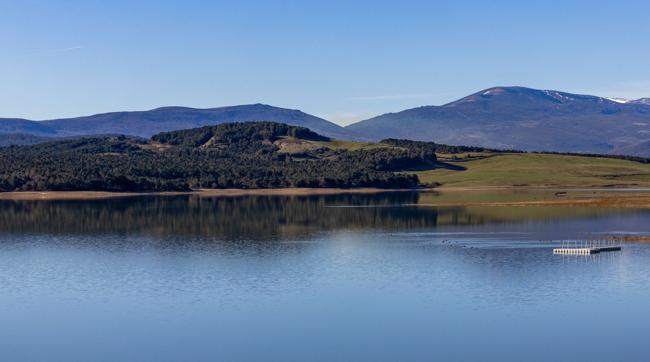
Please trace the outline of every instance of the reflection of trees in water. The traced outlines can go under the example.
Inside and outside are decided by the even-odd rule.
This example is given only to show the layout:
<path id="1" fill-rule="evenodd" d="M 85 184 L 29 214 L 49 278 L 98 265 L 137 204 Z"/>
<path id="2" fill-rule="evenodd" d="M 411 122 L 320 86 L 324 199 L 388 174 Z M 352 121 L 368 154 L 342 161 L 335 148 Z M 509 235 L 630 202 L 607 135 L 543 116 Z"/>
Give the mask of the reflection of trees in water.
<path id="1" fill-rule="evenodd" d="M 378 194 L 354 194 L 303 196 L 249 196 L 202 198 L 194 196 L 152 196 L 78 201 L 0 201 L 0 233 L 41 234 L 111 234 L 116 235 L 137 234 L 188 238 L 195 237 L 228 240 L 255 240 L 308 238 L 319 232 L 341 229 L 409 229 L 430 228 L 442 225 L 477 225 L 489 223 L 518 222 L 535 219 L 569 217 L 561 212 L 545 210 L 541 215 L 527 213 L 524 207 L 509 212 L 509 208 L 453 207 L 424 207 L 408 206 L 419 203 L 420 195 L 415 192 L 394 192 Z M 594 216 L 595 209 L 588 214 Z"/>
<path id="2" fill-rule="evenodd" d="M 417 193 L 401 192 L 400 193 L 327 195 L 323 196 L 255 196 L 203 198 L 191 196 L 165 197 L 152 196 L 78 201 L 0 201 L 0 232 L 61 234 L 65 233 L 106 234 L 140 233 L 163 236 L 198 236 L 223 239 L 259 239 L 299 237 L 312 235 L 317 232 L 345 228 L 349 229 L 366 228 L 412 228 L 431 227 L 437 224 L 439 210 L 433 208 L 395 207 L 399 205 L 417 204 L 419 197 Z"/>

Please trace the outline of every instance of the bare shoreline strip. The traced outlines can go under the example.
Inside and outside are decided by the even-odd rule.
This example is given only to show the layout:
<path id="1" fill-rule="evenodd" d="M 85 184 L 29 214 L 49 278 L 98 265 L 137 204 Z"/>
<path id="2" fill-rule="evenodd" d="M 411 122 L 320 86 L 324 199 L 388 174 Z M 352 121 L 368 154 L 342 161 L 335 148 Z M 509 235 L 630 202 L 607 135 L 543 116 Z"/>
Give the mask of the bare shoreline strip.
<path id="1" fill-rule="evenodd" d="M 94 191 L 74 191 L 18 192 L 0 192 L 0 200 L 84 200 L 114 198 L 141 196 L 162 196 L 193 195 L 201 197 L 235 196 L 254 195 L 279 195 L 290 196 L 313 195 L 348 194 L 364 194 L 394 192 L 422 192 L 430 191 L 430 189 L 391 189 L 369 188 L 352 188 L 348 189 L 332 188 L 279 188 L 277 189 L 203 189 L 185 192 L 116 192 Z"/>
<path id="2" fill-rule="evenodd" d="M 439 192 L 443 194 L 452 194 L 461 192 L 500 191 L 548 191 L 548 188 L 501 188 L 497 189 L 489 187 L 482 190 L 477 188 L 437 189 L 395 189 L 361 188 L 342 189 L 334 188 L 292 188 L 270 189 L 202 189 L 189 192 L 154 192 L 150 193 L 124 192 L 59 191 L 53 192 L 12 192 L 0 193 L 0 200 L 86 200 L 146 196 L 164 196 L 185 195 L 199 197 L 226 197 L 252 195 L 302 196 L 317 195 L 352 194 L 367 194 L 393 192 Z M 563 197 L 544 200 L 491 201 L 453 200 L 420 203 L 416 206 L 445 207 L 456 206 L 520 207 L 525 206 L 564 206 L 630 208 L 650 208 L 650 193 L 646 190 L 639 191 L 631 188 L 629 192 L 614 194 L 610 191 L 622 191 L 625 189 L 575 189 L 569 188 L 559 189 L 554 190 L 565 190 Z M 579 194 L 573 194 L 574 190 Z M 586 192 L 589 194 L 579 195 Z"/>
<path id="3" fill-rule="evenodd" d="M 591 198 L 579 199 L 550 200 L 526 201 L 483 202 L 474 202 L 470 201 L 464 202 L 451 202 L 427 203 L 417 204 L 417 206 L 444 207 L 478 207 L 520 207 L 543 206 L 584 207 L 622 208 L 650 208 L 650 196 L 624 197 L 595 196 Z"/>

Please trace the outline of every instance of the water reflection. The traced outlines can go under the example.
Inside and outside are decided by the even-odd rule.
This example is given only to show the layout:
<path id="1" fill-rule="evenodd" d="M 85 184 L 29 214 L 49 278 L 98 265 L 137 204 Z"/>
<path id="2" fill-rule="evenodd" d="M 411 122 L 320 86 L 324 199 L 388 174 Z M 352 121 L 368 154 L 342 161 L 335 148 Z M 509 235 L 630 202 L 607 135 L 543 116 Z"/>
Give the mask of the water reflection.
<path id="1" fill-rule="evenodd" d="M 648 212 L 642 210 L 554 207 L 431 206 L 450 196 L 412 193 L 388 193 L 376 195 L 197 197 L 141 197 L 83 201 L 0 201 L 0 313 L 3 356 L 8 360 L 96 360 L 98 355 L 107 360 L 456 360 L 530 361 L 535 360 L 620 360 L 620 350 L 628 360 L 644 360 L 650 353 L 644 340 L 650 331 L 646 311 L 650 293 L 650 244 L 626 244 L 620 253 L 572 257 L 553 255 L 548 240 L 600 233 L 648 232 Z M 574 348 L 578 346 L 616 345 L 615 349 Z M 492 197 L 472 194 L 473 200 Z M 532 196 L 508 195 L 513 199 Z"/>
<path id="2" fill-rule="evenodd" d="M 517 224 L 534 221 L 591 218 L 615 214 L 640 212 L 593 208 L 553 207 L 430 206 L 431 202 L 445 197 L 434 193 L 421 194 L 416 192 L 389 192 L 378 194 L 353 194 L 310 196 L 241 196 L 237 197 L 147 196 L 96 200 L 36 201 L 0 201 L 0 234 L 89 234 L 133 235 L 200 237 L 206 239 L 235 240 L 306 239 L 323 232 L 338 230 L 372 229 L 385 230 L 418 230 L 444 227 L 499 224 Z"/>

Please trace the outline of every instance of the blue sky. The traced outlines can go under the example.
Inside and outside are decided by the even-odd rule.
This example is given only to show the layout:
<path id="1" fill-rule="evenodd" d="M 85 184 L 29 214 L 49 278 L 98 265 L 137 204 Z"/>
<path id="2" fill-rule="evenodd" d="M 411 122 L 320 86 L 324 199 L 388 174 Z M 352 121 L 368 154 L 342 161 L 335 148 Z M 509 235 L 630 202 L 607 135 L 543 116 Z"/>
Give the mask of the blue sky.
<path id="1" fill-rule="evenodd" d="M 379 114 L 424 105 L 439 105 L 494 85 L 518 85 L 616 97 L 637 98 L 650 95 L 650 1 L 597 2 L 593 1 L 332 1 L 58 1 L 0 0 L 0 116 L 39 119 L 74 116 L 120 110 L 141 110 L 170 105 L 211 107 L 259 102 L 302 110 L 342 124 Z"/>

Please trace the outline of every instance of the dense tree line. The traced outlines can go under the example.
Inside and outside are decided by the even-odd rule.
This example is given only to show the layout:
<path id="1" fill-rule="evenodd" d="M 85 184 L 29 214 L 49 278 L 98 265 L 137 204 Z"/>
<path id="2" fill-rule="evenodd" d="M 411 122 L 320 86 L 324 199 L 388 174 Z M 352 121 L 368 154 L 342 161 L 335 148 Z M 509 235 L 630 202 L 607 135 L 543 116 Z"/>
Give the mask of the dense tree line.
<path id="1" fill-rule="evenodd" d="M 523 153 L 523 151 L 515 150 L 504 150 L 494 149 L 476 146 L 458 146 L 442 144 L 438 144 L 433 142 L 416 141 L 401 139 L 383 139 L 381 143 L 409 149 L 420 149 L 430 153 L 455 154 L 473 152 L 477 153 L 480 152 L 503 153 Z"/>
<path id="2" fill-rule="evenodd" d="M 396 148 L 372 150 L 346 151 L 326 149 L 313 149 L 297 154 L 282 153 L 275 142 L 286 137 L 317 141 L 329 140 L 304 128 L 275 123 L 262 122 L 229 124 L 158 134 L 149 142 L 120 137 L 75 139 L 29 146 L 14 146 L 0 149 L 0 191 L 85 190 L 130 191 L 157 191 L 188 190 L 198 188 L 268 188 L 291 187 L 360 187 L 409 188 L 418 186 L 417 176 L 392 172 L 434 161 L 429 154 L 426 159 L 422 153 Z"/>
<path id="3" fill-rule="evenodd" d="M 521 153 L 544 154 L 567 156 L 592 157 L 618 159 L 625 160 L 647 164 L 650 163 L 650 158 L 635 156 L 608 154 L 598 154 L 586 153 L 564 152 L 536 151 L 507 150 L 493 149 L 475 146 L 456 146 L 441 144 L 430 142 L 415 141 L 400 139 L 385 139 L 380 143 L 413 150 L 418 149 L 423 149 L 429 152 L 447 154 L 453 154 L 473 152 L 506 153 Z"/>
<path id="4" fill-rule="evenodd" d="M 398 147 L 396 148 L 375 148 L 352 152 L 347 152 L 341 155 L 340 159 L 348 163 L 354 163 L 372 165 L 375 170 L 384 171 L 399 171 L 422 167 L 434 167 L 437 161 L 435 152 L 424 148 L 412 148 Z"/>

